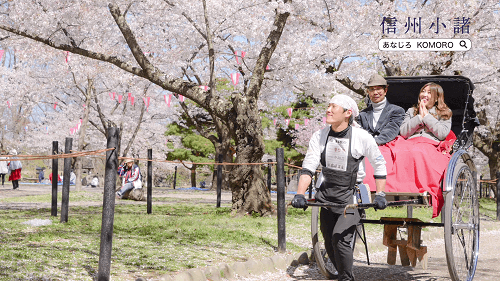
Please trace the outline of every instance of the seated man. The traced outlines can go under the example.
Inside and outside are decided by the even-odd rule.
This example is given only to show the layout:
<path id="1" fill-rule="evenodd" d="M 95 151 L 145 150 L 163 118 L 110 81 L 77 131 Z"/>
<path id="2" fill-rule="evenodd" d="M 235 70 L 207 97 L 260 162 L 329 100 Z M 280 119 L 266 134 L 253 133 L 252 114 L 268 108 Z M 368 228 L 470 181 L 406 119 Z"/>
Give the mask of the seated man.
<path id="1" fill-rule="evenodd" d="M 393 153 L 392 149 L 398 138 L 400 128 L 405 116 L 405 110 L 399 106 L 389 103 L 386 98 L 388 87 L 387 81 L 381 75 L 375 74 L 370 77 L 367 86 L 367 90 L 371 103 L 364 110 L 360 112 L 358 120 L 359 125 L 373 136 L 386 162 L 387 176 L 386 178 L 387 182 L 386 191 L 390 192 L 394 192 L 391 183 L 395 177 L 394 173 L 392 157 Z M 374 171 L 369 162 L 363 161 L 360 165 L 359 173 L 363 175 L 366 172 L 364 183 L 370 186 L 371 190 L 375 191 L 375 182 L 373 178 Z M 362 176 L 357 177 L 362 179 Z"/>
<path id="2" fill-rule="evenodd" d="M 404 109 L 396 105 L 389 103 L 386 98 L 388 87 L 387 81 L 381 76 L 377 74 L 373 74 L 369 80 L 367 86 L 368 95 L 371 102 L 368 107 L 361 111 L 357 120 L 360 126 L 372 135 L 379 146 L 387 143 L 395 139 L 399 135 L 400 127 L 405 116 L 405 112 Z"/>

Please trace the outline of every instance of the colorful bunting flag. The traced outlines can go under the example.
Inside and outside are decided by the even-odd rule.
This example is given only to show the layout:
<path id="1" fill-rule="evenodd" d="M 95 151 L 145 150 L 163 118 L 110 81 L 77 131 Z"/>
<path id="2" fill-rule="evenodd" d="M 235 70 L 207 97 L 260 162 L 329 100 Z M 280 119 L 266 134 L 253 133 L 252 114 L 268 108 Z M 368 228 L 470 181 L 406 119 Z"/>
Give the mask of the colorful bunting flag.
<path id="1" fill-rule="evenodd" d="M 290 120 L 289 119 L 285 119 L 286 126 L 288 127 L 289 125 Z"/>
<path id="2" fill-rule="evenodd" d="M 70 52 L 69 51 L 65 51 L 66 55 L 65 60 L 67 64 L 69 62 L 69 58 Z"/>
<path id="3" fill-rule="evenodd" d="M 304 118 L 304 125 L 307 126 L 310 120 L 306 118 L 305 120 Z"/>
<path id="4" fill-rule="evenodd" d="M 245 51 L 235 51 L 235 56 L 237 64 L 241 64 L 240 60 L 239 62 L 239 58 L 240 56 L 242 60 L 245 57 L 246 53 Z"/>
<path id="5" fill-rule="evenodd" d="M 4 53 L 4 50 L 0 50 L 0 62 L 2 58 Z"/>
<path id="6" fill-rule="evenodd" d="M 266 70 L 270 70 L 270 68 L 268 64 L 266 67 Z"/>
<path id="7" fill-rule="evenodd" d="M 287 112 L 290 118 L 292 115 L 292 110 L 294 109 L 290 108 L 287 108 Z"/>
<path id="8" fill-rule="evenodd" d="M 180 102 L 184 102 L 184 98 L 185 99 L 183 95 L 177 95 L 179 96 L 179 100 Z"/>
<path id="9" fill-rule="evenodd" d="M 128 94 L 128 100 L 130 101 L 132 97 L 131 95 L 133 94 L 129 93 Z"/>
<path id="10" fill-rule="evenodd" d="M 232 73 L 231 76 L 231 78 L 233 85 L 237 85 L 239 81 L 240 73 Z"/>
<path id="11" fill-rule="evenodd" d="M 209 87 L 205 85 L 201 85 L 203 86 L 199 86 L 202 90 L 207 91 L 208 91 Z"/>
<path id="12" fill-rule="evenodd" d="M 115 97 L 116 93 L 114 92 L 110 92 L 109 95 L 111 99 L 115 100 Z"/>
<path id="13" fill-rule="evenodd" d="M 8 100 L 7 102 L 8 108 L 12 107 L 11 106 L 11 104 Z"/>
<path id="14" fill-rule="evenodd" d="M 274 119 L 273 123 L 274 125 L 275 126 L 276 126 L 277 120 L 278 119 Z"/>
<path id="15" fill-rule="evenodd" d="M 136 98 L 132 97 L 131 98 L 131 104 L 133 107 L 134 103 L 134 99 Z"/>
<path id="16" fill-rule="evenodd" d="M 118 95 L 118 102 L 121 104 L 123 96 L 122 95 Z"/>
<path id="17" fill-rule="evenodd" d="M 298 130 L 299 129 L 299 125 L 297 122 L 295 125 L 295 130 Z"/>
<path id="18" fill-rule="evenodd" d="M 169 108 L 170 106 L 172 95 L 172 94 L 167 95 L 169 96 L 165 95 L 164 94 L 164 98 L 166 103 Z"/>

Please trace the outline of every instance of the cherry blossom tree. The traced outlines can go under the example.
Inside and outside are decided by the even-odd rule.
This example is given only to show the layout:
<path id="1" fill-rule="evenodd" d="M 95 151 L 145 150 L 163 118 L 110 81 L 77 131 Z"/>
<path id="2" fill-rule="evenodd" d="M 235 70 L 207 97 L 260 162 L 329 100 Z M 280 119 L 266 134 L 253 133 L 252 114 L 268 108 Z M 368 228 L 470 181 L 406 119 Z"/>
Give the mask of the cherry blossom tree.
<path id="1" fill-rule="evenodd" d="M 498 3 L 492 0 L 478 1 L 346 1 L 320 0 L 298 1 L 222 1 L 214 0 L 192 1 L 156 0 L 103 2 L 99 1 L 71 1 L 41 0 L 34 2 L 9 2 L 1 6 L 0 27 L 5 32 L 0 35 L 13 46 L 24 37 L 59 50 L 68 51 L 73 55 L 94 59 L 112 65 L 110 72 L 116 77 L 129 73 L 152 83 L 176 96 L 182 95 L 191 100 L 196 106 L 187 105 L 182 109 L 192 113 L 199 108 L 212 117 L 216 134 L 200 129 L 199 133 L 212 141 L 218 153 L 227 155 L 230 139 L 235 141 L 237 163 L 259 162 L 263 154 L 262 131 L 258 109 L 293 100 L 296 92 L 303 92 L 325 103 L 333 93 L 347 93 L 359 100 L 365 96 L 363 85 L 371 74 L 379 72 L 389 75 L 465 75 L 479 86 L 475 93 L 476 100 L 489 99 L 489 103 L 477 103 L 478 111 L 484 106 L 487 114 L 495 100 L 498 76 L 498 61 L 492 59 L 498 56 Z M 240 166 L 232 170 L 233 209 L 243 213 L 255 211 L 265 214 L 269 212 L 269 199 L 261 173 L 256 167 Z M 474 46 L 467 52 L 391 52 L 378 50 L 378 41 L 383 38 L 469 38 Z M 231 73 L 235 85 L 234 89 L 219 90 L 215 85 L 217 78 L 231 79 Z M 397 18 L 397 32 L 391 33 L 381 25 L 384 17 Z M 477 131 L 486 136 L 497 119 L 486 114 L 487 122 Z M 468 33 L 464 33 L 465 24 L 455 19 L 469 19 Z"/>

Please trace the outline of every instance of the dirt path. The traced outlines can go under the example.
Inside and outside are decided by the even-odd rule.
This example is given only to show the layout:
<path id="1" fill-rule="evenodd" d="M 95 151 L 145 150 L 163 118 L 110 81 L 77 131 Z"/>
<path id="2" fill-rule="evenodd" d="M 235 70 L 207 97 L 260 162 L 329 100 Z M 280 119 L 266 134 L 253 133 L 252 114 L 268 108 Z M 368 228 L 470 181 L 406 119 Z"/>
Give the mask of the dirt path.
<path id="1" fill-rule="evenodd" d="M 354 265 L 354 272 L 356 280 L 385 281 L 408 281 L 412 280 L 425 281 L 439 281 L 450 280 L 445 253 L 444 239 L 437 239 L 427 244 L 429 257 L 428 262 L 428 268 L 424 270 L 419 263 L 415 268 L 401 266 L 400 263 L 393 266 L 386 264 L 386 252 L 382 251 L 374 253 L 370 253 L 370 265 L 367 265 L 365 257 L 356 257 Z M 480 247 L 478 264 L 474 280 L 485 281 L 496 281 L 500 279 L 500 243 L 498 238 L 500 234 L 499 223 L 486 222 L 489 226 L 497 229 L 482 231 L 480 235 Z M 304 280 L 317 281 L 328 280 L 323 277 L 317 267 L 306 265 L 298 267 L 290 267 L 286 272 L 268 273 L 262 275 L 237 279 L 241 281 L 287 281 Z"/>

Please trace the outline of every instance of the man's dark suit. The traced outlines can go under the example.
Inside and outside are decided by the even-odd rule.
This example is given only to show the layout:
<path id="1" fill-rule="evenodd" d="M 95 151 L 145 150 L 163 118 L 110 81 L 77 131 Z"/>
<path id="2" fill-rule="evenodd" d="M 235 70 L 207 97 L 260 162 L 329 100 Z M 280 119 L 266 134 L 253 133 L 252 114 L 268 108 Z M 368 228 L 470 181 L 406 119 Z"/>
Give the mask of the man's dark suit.
<path id="1" fill-rule="evenodd" d="M 371 104 L 365 109 L 361 111 L 357 120 L 361 127 L 368 131 L 375 139 L 378 145 L 382 145 L 395 139 L 399 134 L 400 130 L 400 126 L 404 118 L 405 114 L 404 109 L 396 105 L 391 104 L 386 100 L 386 104 L 380 116 L 375 128 L 373 128 L 373 108 Z"/>

